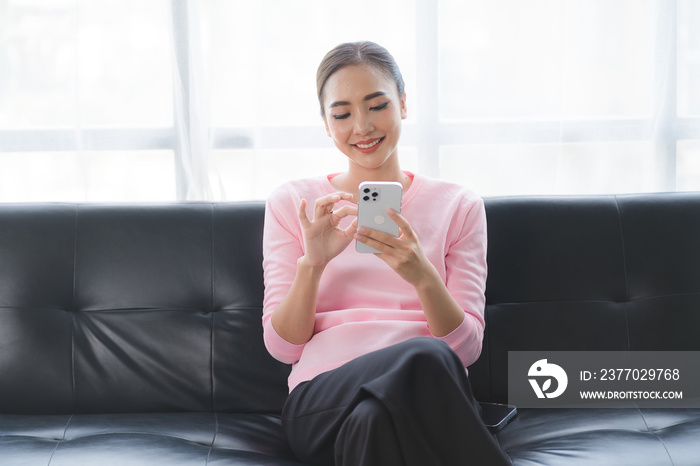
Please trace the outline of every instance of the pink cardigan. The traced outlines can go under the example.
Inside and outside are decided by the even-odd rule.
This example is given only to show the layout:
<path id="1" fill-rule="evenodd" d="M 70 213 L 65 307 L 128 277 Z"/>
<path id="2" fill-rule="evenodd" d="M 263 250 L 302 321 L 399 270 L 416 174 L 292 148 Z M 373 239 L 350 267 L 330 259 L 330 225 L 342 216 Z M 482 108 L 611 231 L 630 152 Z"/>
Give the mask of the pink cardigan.
<path id="1" fill-rule="evenodd" d="M 376 256 L 356 252 L 354 242 L 326 267 L 320 284 L 313 337 L 306 344 L 296 345 L 281 338 L 271 324 L 271 314 L 286 295 L 295 275 L 297 259 L 303 255 L 303 238 L 297 212 L 301 197 L 307 198 L 307 214 L 311 219 L 314 200 L 335 190 L 326 176 L 287 183 L 276 190 L 267 201 L 263 244 L 265 289 L 263 315 L 264 342 L 272 357 L 293 366 L 288 380 L 290 391 L 297 385 L 362 355 L 414 337 L 431 336 L 415 290 Z M 402 213 L 416 233 L 427 256 L 434 265 L 453 296 L 465 312 L 465 318 L 458 328 L 442 338 L 458 355 L 466 367 L 474 362 L 480 354 L 483 336 L 486 274 L 486 218 L 482 199 L 464 187 L 416 175 L 412 184 L 402 198 Z M 346 218 L 340 227 L 346 227 L 353 218 Z"/>

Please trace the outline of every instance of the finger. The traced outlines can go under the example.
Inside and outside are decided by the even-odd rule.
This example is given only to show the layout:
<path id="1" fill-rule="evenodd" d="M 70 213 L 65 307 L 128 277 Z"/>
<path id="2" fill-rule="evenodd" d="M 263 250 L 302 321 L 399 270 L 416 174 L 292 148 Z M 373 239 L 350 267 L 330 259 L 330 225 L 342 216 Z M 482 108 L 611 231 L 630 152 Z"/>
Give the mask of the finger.
<path id="1" fill-rule="evenodd" d="M 306 213 L 306 200 L 302 198 L 299 205 L 298 215 L 303 228 L 307 228 L 309 225 L 310 227 L 310 222 Z"/>
<path id="2" fill-rule="evenodd" d="M 381 249 L 374 244 L 380 244 L 384 245 L 386 250 L 391 249 L 396 249 L 400 248 L 402 243 L 400 239 L 390 233 L 385 233 L 381 231 L 361 226 L 357 228 L 357 232 L 364 240 L 369 245 L 376 249 Z"/>
<path id="3" fill-rule="evenodd" d="M 357 206 L 353 205 L 346 205 L 333 210 L 333 214 L 337 216 L 339 219 L 348 216 L 352 215 L 353 216 L 357 216 L 358 210 Z"/>
<path id="4" fill-rule="evenodd" d="M 352 195 L 347 193 L 340 192 L 336 192 L 321 197 L 316 200 L 315 205 L 314 211 L 315 219 L 321 218 L 323 215 L 327 215 L 333 212 L 334 205 L 338 202 L 342 200 L 348 200 L 352 199 Z"/>
<path id="5" fill-rule="evenodd" d="M 340 197 L 342 200 L 351 201 L 352 201 L 353 197 L 354 196 L 350 193 L 342 192 L 337 192 L 337 193 Z"/>
<path id="6" fill-rule="evenodd" d="M 352 222 L 344 231 L 347 237 L 355 237 L 357 230 L 358 221 L 356 217 Z"/>
<path id="7" fill-rule="evenodd" d="M 338 202 L 342 200 L 352 200 L 352 194 L 338 191 L 338 192 L 331 193 L 321 197 L 317 198 L 316 203 L 319 204 L 333 204 Z"/>
<path id="8" fill-rule="evenodd" d="M 358 228 L 358 233 L 363 236 L 391 247 L 396 247 L 400 244 L 400 240 L 395 236 L 391 234 L 365 227 Z"/>
<path id="9" fill-rule="evenodd" d="M 353 195 L 349 193 L 341 192 L 335 192 L 321 197 L 316 200 L 315 211 L 315 218 L 319 218 L 324 215 L 329 215 L 334 213 L 335 204 L 341 201 L 347 201 L 352 202 Z"/>
<path id="10" fill-rule="evenodd" d="M 316 200 L 314 210 L 314 221 L 332 212 L 334 204 L 340 199 L 337 195 L 330 195 L 328 196 L 324 196 Z"/>
<path id="11" fill-rule="evenodd" d="M 375 239 L 360 233 L 356 231 L 354 237 L 357 241 L 373 248 L 381 253 L 385 253 L 388 248 L 386 244 L 380 242 Z M 374 254 L 377 255 L 377 253 Z"/>
<path id="12" fill-rule="evenodd" d="M 393 209 L 389 208 L 388 213 L 389 215 L 400 228 L 401 232 L 404 236 L 415 237 L 414 233 L 407 220 L 399 213 Z"/>

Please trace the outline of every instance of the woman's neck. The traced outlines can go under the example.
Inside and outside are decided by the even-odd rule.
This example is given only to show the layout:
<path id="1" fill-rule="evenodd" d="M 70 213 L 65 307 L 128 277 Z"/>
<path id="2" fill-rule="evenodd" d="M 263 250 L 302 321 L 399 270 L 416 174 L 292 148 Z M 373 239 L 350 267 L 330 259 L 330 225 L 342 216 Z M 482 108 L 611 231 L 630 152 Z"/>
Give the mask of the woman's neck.
<path id="1" fill-rule="evenodd" d="M 332 185 L 336 190 L 353 194 L 354 201 L 357 201 L 357 196 L 359 184 L 364 181 L 395 181 L 402 184 L 404 194 L 408 189 L 413 181 L 412 177 L 409 176 L 398 167 L 394 170 L 356 170 L 350 169 L 333 177 L 330 181 Z"/>

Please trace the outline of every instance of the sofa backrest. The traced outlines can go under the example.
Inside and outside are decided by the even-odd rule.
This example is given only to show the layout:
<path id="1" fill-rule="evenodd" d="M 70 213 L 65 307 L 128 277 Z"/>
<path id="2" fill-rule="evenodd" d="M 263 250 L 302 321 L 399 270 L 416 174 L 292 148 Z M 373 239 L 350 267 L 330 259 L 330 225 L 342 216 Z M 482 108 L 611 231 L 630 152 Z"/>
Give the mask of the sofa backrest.
<path id="1" fill-rule="evenodd" d="M 668 350 L 700 351 L 700 193 L 672 193 L 618 196 L 486 198 L 488 229 L 488 258 L 489 274 L 487 284 L 486 330 L 482 356 L 470 369 L 470 376 L 477 399 L 507 402 L 507 369 L 508 351 Z"/>
<path id="2" fill-rule="evenodd" d="M 262 342 L 261 318 L 262 294 L 261 244 L 264 212 L 263 202 L 241 203 L 192 203 L 165 205 L 24 205 L 0 204 L 0 413 L 140 412 L 177 411 L 279 412 L 286 396 L 288 367 L 270 358 Z M 507 402 L 507 351 L 542 350 L 700 350 L 700 193 L 625 196 L 487 198 L 488 238 L 487 326 L 481 358 L 469 368 L 475 395 L 481 400 Z"/>
<path id="3" fill-rule="evenodd" d="M 139 412 L 182 411 L 278 412 L 286 396 L 288 367 L 273 360 L 263 347 L 261 325 L 262 287 L 261 244 L 264 202 L 216 204 L 202 203 L 163 205 L 0 205 L 0 413 Z"/>

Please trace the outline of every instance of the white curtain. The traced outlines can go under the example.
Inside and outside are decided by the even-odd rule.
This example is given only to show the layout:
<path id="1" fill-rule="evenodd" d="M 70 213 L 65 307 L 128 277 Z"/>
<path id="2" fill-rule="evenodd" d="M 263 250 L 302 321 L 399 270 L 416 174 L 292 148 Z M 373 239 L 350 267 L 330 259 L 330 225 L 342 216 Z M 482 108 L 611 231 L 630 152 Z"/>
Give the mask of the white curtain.
<path id="1" fill-rule="evenodd" d="M 173 24 L 171 34 L 174 62 L 173 70 L 174 78 L 173 94 L 176 138 L 175 151 L 179 176 L 177 198 L 187 200 L 211 200 L 224 197 L 220 189 L 214 196 L 214 188 L 221 188 L 214 178 L 210 180 L 213 133 L 209 118 L 209 91 L 206 79 L 202 49 L 202 36 L 200 4 L 199 0 L 171 2 Z"/>
<path id="2" fill-rule="evenodd" d="M 315 69 L 326 51 L 342 41 L 373 40 L 389 48 L 401 67 L 407 84 L 409 119 L 405 122 L 400 152 L 404 168 L 466 185 L 486 196 L 534 194 L 582 194 L 700 190 L 700 27 L 700 0 L 373 0 L 341 1 L 311 0 L 0 0 L 0 201 L 130 202 L 261 199 L 285 180 L 343 170 L 346 162 L 324 133 L 315 95 Z"/>

